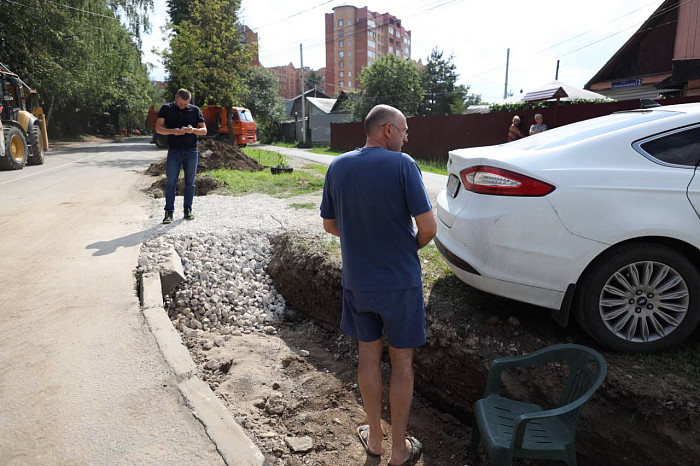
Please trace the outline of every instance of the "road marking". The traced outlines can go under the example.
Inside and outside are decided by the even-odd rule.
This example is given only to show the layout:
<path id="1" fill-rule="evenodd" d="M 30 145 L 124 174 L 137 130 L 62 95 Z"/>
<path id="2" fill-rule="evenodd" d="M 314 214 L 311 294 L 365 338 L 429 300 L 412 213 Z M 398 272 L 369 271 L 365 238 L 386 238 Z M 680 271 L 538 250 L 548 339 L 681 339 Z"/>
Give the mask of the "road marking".
<path id="1" fill-rule="evenodd" d="M 34 176 L 50 172 L 51 171 L 56 170 L 63 167 L 90 159 L 95 157 L 101 154 L 97 153 L 90 156 L 61 165 L 38 172 L 29 174 L 25 176 L 18 178 L 2 182 L 0 182 L 0 185 L 3 185 L 22 180 Z"/>

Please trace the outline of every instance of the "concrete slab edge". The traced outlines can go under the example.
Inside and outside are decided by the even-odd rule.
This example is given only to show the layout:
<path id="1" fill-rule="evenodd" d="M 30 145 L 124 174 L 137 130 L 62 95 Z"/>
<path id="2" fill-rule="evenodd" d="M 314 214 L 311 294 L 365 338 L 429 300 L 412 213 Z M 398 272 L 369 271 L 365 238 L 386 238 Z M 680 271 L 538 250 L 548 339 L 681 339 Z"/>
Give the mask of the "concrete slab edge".
<path id="1" fill-rule="evenodd" d="M 192 409 L 195 416 L 202 422 L 208 435 L 212 440 L 225 462 L 231 466 L 269 466 L 264 456 L 257 446 L 248 438 L 243 430 L 235 421 L 232 416 L 206 383 L 195 376 L 180 383 L 178 387 Z"/>
<path id="2" fill-rule="evenodd" d="M 193 410 L 193 414 L 203 425 L 207 434 L 228 466 L 269 466 L 262 452 L 247 436 L 208 385 L 196 376 L 197 367 L 181 338 L 179 333 L 174 327 L 165 310 L 161 290 L 160 275 L 156 273 L 142 274 L 139 288 L 141 297 L 142 312 L 166 361 L 176 375 L 179 381 L 178 387 L 188 406 Z"/>

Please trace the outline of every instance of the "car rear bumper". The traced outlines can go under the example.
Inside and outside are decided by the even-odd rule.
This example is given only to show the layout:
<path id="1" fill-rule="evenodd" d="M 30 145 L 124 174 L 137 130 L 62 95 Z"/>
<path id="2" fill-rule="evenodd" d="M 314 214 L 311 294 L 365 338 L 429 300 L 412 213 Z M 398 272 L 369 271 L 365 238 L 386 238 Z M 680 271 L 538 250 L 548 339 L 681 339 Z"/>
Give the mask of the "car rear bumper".
<path id="1" fill-rule="evenodd" d="M 436 245 L 455 273 L 462 281 L 478 289 L 501 296 L 551 309 L 560 309 L 567 289 L 571 284 L 576 282 L 589 261 L 606 247 L 601 244 L 570 233 L 561 222 L 549 202 L 544 198 L 527 198 L 507 199 L 500 196 L 472 195 L 459 211 L 454 211 L 455 203 L 450 201 L 443 190 L 438 197 L 438 226 Z M 450 206 L 452 211 L 445 215 Z"/>

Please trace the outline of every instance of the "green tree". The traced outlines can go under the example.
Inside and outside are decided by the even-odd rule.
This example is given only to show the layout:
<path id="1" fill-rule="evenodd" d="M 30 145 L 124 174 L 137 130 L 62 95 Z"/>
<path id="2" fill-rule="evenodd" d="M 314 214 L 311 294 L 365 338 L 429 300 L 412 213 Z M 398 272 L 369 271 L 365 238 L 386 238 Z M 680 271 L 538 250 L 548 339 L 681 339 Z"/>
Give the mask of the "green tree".
<path id="1" fill-rule="evenodd" d="M 317 74 L 316 70 L 312 70 L 305 76 L 306 90 L 310 90 L 316 88 L 320 84 L 322 80 L 321 76 Z"/>
<path id="2" fill-rule="evenodd" d="M 241 42 L 235 27 L 240 0 L 195 0 L 190 6 L 189 16 L 188 20 L 172 26 L 169 49 L 164 52 L 164 65 L 169 74 L 169 89 L 173 95 L 178 87 L 190 88 L 196 98 L 195 103 L 199 105 L 211 104 L 227 107 L 243 102 L 248 95 L 244 83 L 244 77 L 250 67 L 251 55 Z M 231 112 L 228 112 L 229 119 L 228 124 L 230 141 L 235 142 L 231 119 Z"/>
<path id="3" fill-rule="evenodd" d="M 434 48 L 427 60 L 426 64 L 421 73 L 421 79 L 423 88 L 425 92 L 425 96 L 420 106 L 419 114 L 424 116 L 435 115 L 447 115 L 452 113 L 452 106 L 459 102 L 463 102 L 466 92 L 465 87 L 457 85 L 458 74 L 456 72 L 456 66 L 453 62 L 453 55 L 447 58 L 443 58 L 443 52 Z"/>
<path id="4" fill-rule="evenodd" d="M 123 80 L 147 82 L 146 71 L 140 61 L 140 33 L 149 27 L 147 14 L 153 0 L 74 0 L 69 7 L 63 2 L 47 2 L 36 0 L 26 0 L 20 9 L 15 3 L 0 0 L 0 7 L 3 17 L 0 33 L 0 55 L 7 66 L 40 92 L 52 136 L 65 132 L 78 133 L 90 130 L 92 122 L 98 120 L 102 114 L 114 105 Z"/>
<path id="5" fill-rule="evenodd" d="M 465 113 L 467 108 L 471 105 L 479 105 L 483 103 L 481 94 L 468 94 L 470 87 L 469 85 L 458 85 L 461 89 L 459 90 L 463 98 L 456 101 L 451 105 L 450 109 L 452 114 L 461 114 Z"/>
<path id="6" fill-rule="evenodd" d="M 284 104 L 282 99 L 278 93 L 278 84 L 276 75 L 261 67 L 252 67 L 249 71 L 245 80 L 245 84 L 248 90 L 248 96 L 244 103 L 245 107 L 249 109 L 256 121 L 263 140 L 268 141 L 272 141 L 276 134 L 275 130 L 278 123 L 284 116 Z"/>
<path id="7" fill-rule="evenodd" d="M 414 62 L 391 55 L 386 55 L 379 58 L 370 66 L 363 69 L 360 75 L 362 90 L 356 95 L 351 108 L 353 116 L 358 119 L 363 119 L 372 107 L 378 104 L 385 104 L 390 105 L 402 111 L 407 117 L 417 115 L 420 103 L 423 99 L 424 93 L 421 83 L 420 73 L 417 66 Z"/>

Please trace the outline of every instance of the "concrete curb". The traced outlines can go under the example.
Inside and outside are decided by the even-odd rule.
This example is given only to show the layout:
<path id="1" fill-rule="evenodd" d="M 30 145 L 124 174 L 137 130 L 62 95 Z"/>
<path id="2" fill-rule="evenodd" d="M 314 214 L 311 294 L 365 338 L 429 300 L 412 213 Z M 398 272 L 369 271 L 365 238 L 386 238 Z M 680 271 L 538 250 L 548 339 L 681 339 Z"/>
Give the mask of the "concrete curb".
<path id="1" fill-rule="evenodd" d="M 208 436 L 228 466 L 270 466 L 261 451 L 244 432 L 207 384 L 197 377 L 197 367 L 179 334 L 172 324 L 164 308 L 161 281 L 159 273 L 146 273 L 141 276 L 139 287 L 142 311 L 165 359 L 176 375 L 179 381 L 178 387 L 187 404 L 193 411 L 193 415 L 202 423 Z"/>

